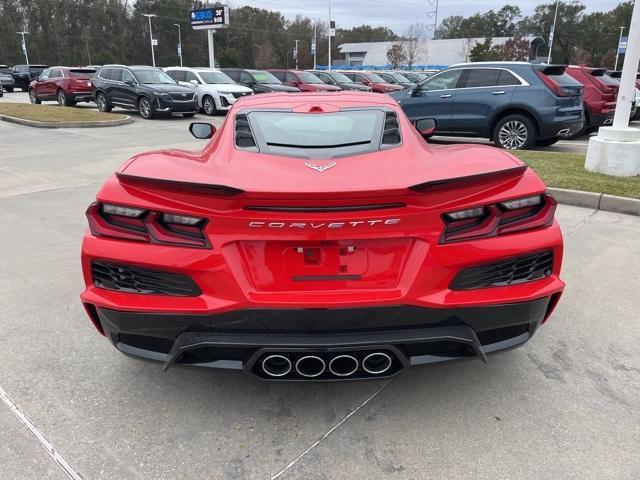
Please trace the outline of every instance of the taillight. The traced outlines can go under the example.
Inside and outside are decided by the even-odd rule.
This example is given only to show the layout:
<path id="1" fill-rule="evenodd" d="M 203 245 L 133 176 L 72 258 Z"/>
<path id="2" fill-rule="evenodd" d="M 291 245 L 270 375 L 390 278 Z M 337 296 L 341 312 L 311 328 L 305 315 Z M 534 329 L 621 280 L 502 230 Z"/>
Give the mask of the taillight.
<path id="1" fill-rule="evenodd" d="M 505 201 L 489 205 L 451 212 L 443 215 L 443 220 L 445 224 L 445 229 L 439 243 L 448 243 L 465 240 L 490 237 L 535 228 L 550 226 L 553 221 L 557 202 L 549 194 L 539 194 Z"/>
<path id="2" fill-rule="evenodd" d="M 91 232 L 95 235 L 137 241 L 163 244 L 204 248 L 211 248 L 203 229 L 207 222 L 204 218 L 178 214 L 161 212 L 126 206 L 98 202 L 94 202 L 89 207 L 86 212 Z"/>
<path id="3" fill-rule="evenodd" d="M 570 94 L 564 89 L 556 82 L 551 78 L 539 70 L 534 70 L 538 76 L 549 89 L 557 96 L 564 97 Z"/>

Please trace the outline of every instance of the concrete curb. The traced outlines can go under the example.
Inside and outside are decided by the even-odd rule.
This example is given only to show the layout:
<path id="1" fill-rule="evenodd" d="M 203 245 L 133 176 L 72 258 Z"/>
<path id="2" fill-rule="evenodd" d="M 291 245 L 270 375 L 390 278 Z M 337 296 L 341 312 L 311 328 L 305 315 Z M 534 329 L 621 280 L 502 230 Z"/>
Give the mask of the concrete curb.
<path id="1" fill-rule="evenodd" d="M 133 119 L 127 115 L 124 119 L 115 120 L 94 121 L 86 122 L 43 122 L 19 118 L 6 115 L 0 115 L 0 120 L 21 125 L 38 128 L 93 128 L 117 126 L 132 123 Z"/>
<path id="2" fill-rule="evenodd" d="M 640 216 L 640 199 L 629 198 L 600 193 L 573 190 L 554 188 L 548 188 L 549 193 L 560 203 L 593 209 Z"/>

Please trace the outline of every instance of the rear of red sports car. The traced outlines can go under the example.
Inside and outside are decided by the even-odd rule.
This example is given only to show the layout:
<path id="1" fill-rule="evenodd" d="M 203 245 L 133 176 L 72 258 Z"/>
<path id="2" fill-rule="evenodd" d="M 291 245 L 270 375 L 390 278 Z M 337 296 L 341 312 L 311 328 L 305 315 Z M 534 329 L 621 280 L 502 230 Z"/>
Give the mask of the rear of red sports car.
<path id="1" fill-rule="evenodd" d="M 487 354 L 516 347 L 526 342 L 551 313 L 561 294 L 562 236 L 554 215 L 556 204 L 537 175 L 509 153 L 491 147 L 464 145 L 434 148 L 426 143 L 391 98 L 377 94 L 344 92 L 335 94 L 265 95 L 239 100 L 201 153 L 172 150 L 144 153 L 129 160 L 106 182 L 87 211 L 89 225 L 83 241 L 82 263 L 86 287 L 81 298 L 94 325 L 124 354 L 163 362 L 165 369 L 175 364 L 241 370 L 267 380 L 324 380 L 378 378 L 394 375 L 409 366 L 475 357 L 486 362 Z"/>

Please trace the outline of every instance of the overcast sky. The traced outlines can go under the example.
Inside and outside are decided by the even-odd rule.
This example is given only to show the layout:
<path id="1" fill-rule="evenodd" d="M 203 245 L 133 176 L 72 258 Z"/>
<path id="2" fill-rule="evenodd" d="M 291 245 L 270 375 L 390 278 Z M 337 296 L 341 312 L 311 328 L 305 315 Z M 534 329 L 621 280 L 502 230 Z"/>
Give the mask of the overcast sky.
<path id="1" fill-rule="evenodd" d="M 427 17 L 427 13 L 430 9 L 428 0 L 332 0 L 332 17 L 338 28 L 348 28 L 364 24 L 375 26 L 386 26 L 400 34 L 411 24 L 420 21 L 431 24 L 434 20 Z M 286 17 L 292 19 L 298 14 L 313 18 L 328 20 L 329 0 L 229 0 L 230 5 L 247 5 L 272 10 L 278 10 Z M 490 1 L 440 0 L 438 18 L 440 19 L 453 15 L 461 15 L 466 16 L 491 9 L 497 10 L 506 3 L 519 5 L 525 15 L 532 13 L 536 5 L 544 2 L 533 0 L 515 0 L 500 2 Z M 618 4 L 619 0 L 583 0 L 583 4 L 587 4 L 587 11 L 610 10 Z"/>

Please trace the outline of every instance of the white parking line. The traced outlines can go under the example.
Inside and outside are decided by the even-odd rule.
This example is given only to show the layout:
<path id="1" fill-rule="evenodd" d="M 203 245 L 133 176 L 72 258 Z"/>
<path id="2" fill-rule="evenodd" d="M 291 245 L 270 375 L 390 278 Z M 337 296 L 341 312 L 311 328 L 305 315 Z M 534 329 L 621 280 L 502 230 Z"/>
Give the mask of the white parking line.
<path id="1" fill-rule="evenodd" d="M 0 398 L 3 402 L 19 420 L 36 438 L 39 443 L 70 478 L 74 480 L 83 480 L 79 473 L 75 471 L 44 436 L 29 418 L 21 411 L 18 408 L 8 395 L 4 389 L 0 386 Z"/>

